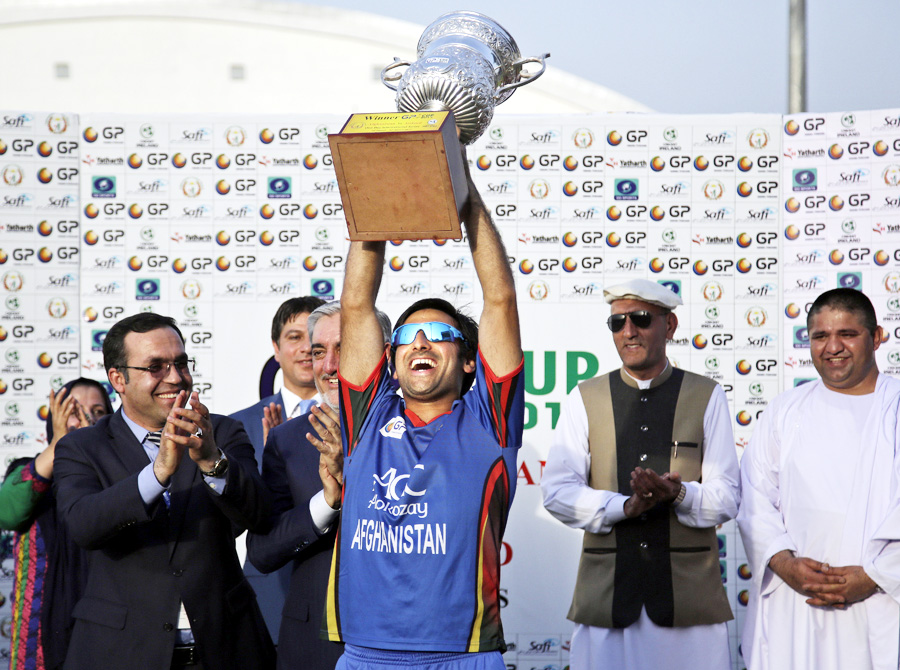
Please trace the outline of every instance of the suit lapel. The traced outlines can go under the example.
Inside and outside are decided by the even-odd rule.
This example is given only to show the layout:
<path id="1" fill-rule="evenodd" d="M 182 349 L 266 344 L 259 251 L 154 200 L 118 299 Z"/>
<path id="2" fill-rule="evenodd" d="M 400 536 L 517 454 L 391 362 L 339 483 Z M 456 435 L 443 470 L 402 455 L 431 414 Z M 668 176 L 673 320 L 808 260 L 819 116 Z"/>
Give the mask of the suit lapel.
<path id="1" fill-rule="evenodd" d="M 150 461 L 144 449 L 122 416 L 121 407 L 112 417 L 109 422 L 107 431 L 110 438 L 114 453 L 123 465 L 127 472 L 134 473 L 143 469 Z"/>

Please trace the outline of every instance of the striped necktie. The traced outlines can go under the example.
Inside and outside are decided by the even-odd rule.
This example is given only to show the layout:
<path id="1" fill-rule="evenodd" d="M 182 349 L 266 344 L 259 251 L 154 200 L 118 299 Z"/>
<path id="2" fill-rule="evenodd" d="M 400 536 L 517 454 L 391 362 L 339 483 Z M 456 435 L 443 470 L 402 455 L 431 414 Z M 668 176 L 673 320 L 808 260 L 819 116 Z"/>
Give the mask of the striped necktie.
<path id="1" fill-rule="evenodd" d="M 161 441 L 161 437 L 162 431 L 151 431 L 147 433 L 146 440 L 159 448 Z M 168 489 L 163 491 L 163 497 L 166 506 L 168 510 L 170 506 L 170 493 Z"/>

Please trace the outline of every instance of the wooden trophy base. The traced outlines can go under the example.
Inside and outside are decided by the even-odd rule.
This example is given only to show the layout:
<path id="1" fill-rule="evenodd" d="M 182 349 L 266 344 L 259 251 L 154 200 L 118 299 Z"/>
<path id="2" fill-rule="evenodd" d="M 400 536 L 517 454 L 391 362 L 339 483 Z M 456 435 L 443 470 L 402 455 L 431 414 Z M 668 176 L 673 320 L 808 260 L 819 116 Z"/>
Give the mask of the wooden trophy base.
<path id="1" fill-rule="evenodd" d="M 328 135 L 336 175 L 351 240 L 461 239 L 460 215 L 467 196 L 465 172 L 454 119 L 451 112 L 419 112 L 415 113 L 353 114 L 339 133 Z"/>

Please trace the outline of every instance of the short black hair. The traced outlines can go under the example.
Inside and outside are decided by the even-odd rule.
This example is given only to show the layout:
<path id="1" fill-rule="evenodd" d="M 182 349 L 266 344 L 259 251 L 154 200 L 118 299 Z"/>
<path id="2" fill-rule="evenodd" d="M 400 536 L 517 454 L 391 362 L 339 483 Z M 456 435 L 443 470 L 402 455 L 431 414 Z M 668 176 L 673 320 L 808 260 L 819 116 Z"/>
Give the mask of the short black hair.
<path id="1" fill-rule="evenodd" d="M 273 342 L 278 342 L 285 324 L 290 321 L 298 315 L 305 313 L 311 313 L 317 308 L 325 303 L 325 300 L 314 296 L 304 296 L 300 297 L 290 298 L 280 305 L 273 318 L 271 329 L 271 338 Z"/>
<path id="2" fill-rule="evenodd" d="M 403 325 L 410 316 L 417 311 L 430 309 L 443 312 L 452 318 L 458 324 L 458 328 L 464 337 L 464 342 L 460 343 L 460 351 L 465 357 L 474 359 L 477 354 L 479 333 L 478 332 L 478 325 L 472 317 L 464 313 L 447 301 L 439 298 L 426 298 L 417 301 L 405 310 L 395 322 L 394 330 Z M 461 393 L 465 394 L 475 381 L 475 372 L 464 374 Z M 391 348 L 391 363 L 395 368 L 395 347 Z"/>
<path id="3" fill-rule="evenodd" d="M 807 325 L 808 329 L 814 316 L 826 308 L 854 313 L 858 315 L 864 327 L 865 327 L 873 337 L 877 328 L 877 318 L 875 310 L 869 298 L 860 291 L 848 288 L 837 288 L 825 292 L 817 297 L 807 315 Z"/>
<path id="4" fill-rule="evenodd" d="M 122 367 L 127 365 L 124 341 L 127 334 L 134 332 L 144 333 L 163 328 L 172 328 L 184 344 L 184 337 L 173 318 L 149 312 L 143 312 L 126 317 L 112 326 L 104 339 L 102 348 L 103 352 L 104 366 L 107 372 L 113 368 L 122 368 L 124 378 L 128 380 L 127 369 Z"/>

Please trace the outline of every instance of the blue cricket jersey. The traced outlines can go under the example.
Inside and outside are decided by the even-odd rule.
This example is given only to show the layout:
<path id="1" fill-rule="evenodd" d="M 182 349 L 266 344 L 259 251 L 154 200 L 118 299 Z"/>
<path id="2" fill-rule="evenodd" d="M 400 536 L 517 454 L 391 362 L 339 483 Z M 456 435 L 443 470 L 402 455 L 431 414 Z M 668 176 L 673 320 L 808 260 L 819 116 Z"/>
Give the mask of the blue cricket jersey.
<path id="1" fill-rule="evenodd" d="M 391 386 L 386 356 L 362 388 L 341 381 L 341 419 L 345 437 L 344 482 L 341 522 L 333 559 L 323 626 L 329 639 L 366 647 L 389 650 L 475 652 L 505 649 L 500 618 L 499 582 L 502 538 L 515 488 L 517 451 L 521 444 L 524 414 L 523 364 L 504 378 L 495 377 L 478 354 L 476 362 L 476 384 L 446 413 L 426 424 L 406 409 L 402 399 Z"/>

